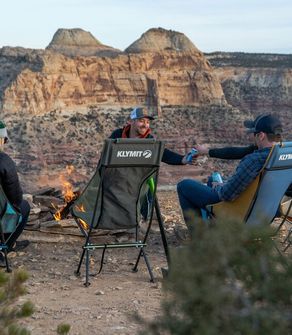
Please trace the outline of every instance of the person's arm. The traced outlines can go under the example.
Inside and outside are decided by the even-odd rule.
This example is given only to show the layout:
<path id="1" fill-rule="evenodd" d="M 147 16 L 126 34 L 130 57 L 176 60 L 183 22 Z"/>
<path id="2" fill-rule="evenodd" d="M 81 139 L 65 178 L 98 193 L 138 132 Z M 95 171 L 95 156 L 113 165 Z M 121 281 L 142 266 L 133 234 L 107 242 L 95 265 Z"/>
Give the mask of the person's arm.
<path id="1" fill-rule="evenodd" d="M 224 159 L 241 159 L 252 152 L 257 149 L 257 147 L 253 145 L 249 145 L 251 146 L 243 147 L 232 147 L 216 148 L 210 149 L 208 150 L 208 154 L 210 157 Z"/>
<path id="2" fill-rule="evenodd" d="M 269 151 L 259 154 L 249 155 L 243 158 L 239 164 L 234 175 L 228 179 L 228 181 L 222 185 L 219 185 L 215 187 L 219 194 L 220 199 L 224 201 L 231 201 L 237 198 L 248 186 L 257 176 L 262 168 L 268 156 Z"/>
<path id="3" fill-rule="evenodd" d="M 164 151 L 162 158 L 162 162 L 163 162 L 170 165 L 183 165 L 182 159 L 183 161 L 184 156 L 175 152 L 165 148 Z"/>

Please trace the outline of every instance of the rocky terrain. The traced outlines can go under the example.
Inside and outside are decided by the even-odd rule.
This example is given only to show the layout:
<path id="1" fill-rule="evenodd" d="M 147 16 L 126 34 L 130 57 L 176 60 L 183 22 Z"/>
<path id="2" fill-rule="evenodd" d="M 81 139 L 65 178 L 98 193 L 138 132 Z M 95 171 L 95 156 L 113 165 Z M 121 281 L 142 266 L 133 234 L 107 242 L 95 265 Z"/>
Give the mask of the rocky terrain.
<path id="1" fill-rule="evenodd" d="M 45 50 L 3 47 L 0 51 L 0 116 L 7 123 L 11 141 L 6 149 L 16 161 L 26 190 L 30 191 L 42 186 L 54 186 L 59 182 L 58 177 L 68 164 L 75 166 L 75 182 L 77 186 L 85 183 L 94 171 L 104 139 L 116 128 L 124 125 L 132 107 L 138 105 L 147 106 L 158 118 L 152 126 L 154 135 L 166 141 L 167 147 L 184 154 L 196 143 L 208 143 L 212 146 L 220 146 L 246 143 L 241 122 L 262 112 L 276 112 L 285 123 L 285 138 L 291 139 L 291 55 L 266 55 L 235 53 L 216 53 L 204 55 L 183 33 L 158 28 L 149 30 L 123 51 L 104 45 L 88 32 L 78 29 L 59 29 Z M 172 184 L 184 176 L 204 178 L 210 170 L 219 168 L 227 172 L 233 170 L 234 164 L 210 160 L 199 160 L 197 166 L 180 168 L 163 165 L 161 175 L 161 183 Z"/>
<path id="2" fill-rule="evenodd" d="M 84 287 L 85 275 L 85 269 L 82 265 L 80 278 L 73 275 L 77 267 L 84 239 L 72 218 L 54 224 L 45 222 L 37 229 L 29 224 L 21 238 L 25 238 L 31 241 L 30 245 L 22 251 L 10 254 L 11 263 L 13 268 L 25 268 L 31 276 L 26 284 L 28 294 L 22 297 L 21 301 L 31 300 L 35 306 L 35 313 L 29 318 L 21 321 L 30 330 L 32 335 L 51 335 L 56 334 L 57 326 L 62 323 L 70 323 L 71 329 L 69 334 L 80 335 L 109 335 L 113 334 L 134 335 L 142 328 L 140 323 L 133 319 L 134 312 L 148 320 L 154 319 L 160 313 L 160 305 L 163 294 L 161 267 L 167 266 L 156 219 L 151 230 L 146 251 L 154 273 L 155 283 L 149 283 L 149 275 L 142 259 L 140 263 L 139 270 L 136 274 L 131 270 L 136 260 L 138 250 L 128 249 L 117 250 L 113 249 L 106 251 L 105 263 L 101 274 L 97 275 L 101 253 L 96 250 L 92 255 L 90 261 L 90 287 Z M 158 197 L 165 224 L 166 235 L 171 250 L 188 242 L 189 237 L 179 210 L 177 195 L 175 191 L 158 191 Z M 132 234 L 113 232 L 109 235 L 97 236 L 93 239 L 98 243 L 113 241 L 125 242 L 130 240 Z M 288 231 L 285 226 L 279 235 L 279 240 L 283 241 Z M 292 248 L 287 249 L 287 256 L 291 255 Z M 283 250 L 286 245 L 279 244 L 279 248 Z M 41 200 L 39 196 L 33 199 L 37 202 Z"/>

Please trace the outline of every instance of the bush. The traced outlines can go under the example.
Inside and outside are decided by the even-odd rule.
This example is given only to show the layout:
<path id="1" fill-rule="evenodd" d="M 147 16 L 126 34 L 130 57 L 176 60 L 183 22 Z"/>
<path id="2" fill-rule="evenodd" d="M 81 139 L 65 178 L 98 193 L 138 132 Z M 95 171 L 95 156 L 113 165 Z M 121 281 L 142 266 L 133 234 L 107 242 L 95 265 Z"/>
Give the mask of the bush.
<path id="1" fill-rule="evenodd" d="M 26 292 L 22 284 L 27 280 L 28 276 L 25 271 L 15 271 L 10 275 L 0 270 L 0 334 L 15 335 L 26 335 L 31 333 L 28 330 L 18 325 L 17 321 L 21 318 L 30 316 L 33 312 L 33 307 L 32 303 L 28 301 L 23 304 L 19 306 L 16 303 L 18 297 L 26 293 Z"/>
<path id="2" fill-rule="evenodd" d="M 197 225 L 192 240 L 189 245 L 175 250 L 171 255 L 172 262 L 169 275 L 164 284 L 165 296 L 162 305 L 162 315 L 150 323 L 144 322 L 146 329 L 142 334 L 186 334 L 213 335 L 222 334 L 226 335 L 247 334 L 278 335 L 292 333 L 292 310 L 291 306 L 292 292 L 292 270 L 291 261 L 279 254 L 271 237 L 272 233 L 271 228 L 257 227 L 250 227 L 232 222 L 224 222 L 208 228 L 202 223 Z"/>

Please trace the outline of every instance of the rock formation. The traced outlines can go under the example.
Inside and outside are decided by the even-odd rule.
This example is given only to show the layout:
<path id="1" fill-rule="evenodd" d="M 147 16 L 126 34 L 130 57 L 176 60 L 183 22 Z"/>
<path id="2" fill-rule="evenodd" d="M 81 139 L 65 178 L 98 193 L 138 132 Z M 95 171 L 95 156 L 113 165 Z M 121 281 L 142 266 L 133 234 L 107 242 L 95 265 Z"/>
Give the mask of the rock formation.
<path id="1" fill-rule="evenodd" d="M 25 188 L 30 191 L 42 186 L 59 186 L 58 176 L 67 165 L 75 165 L 74 181 L 77 186 L 85 183 L 93 172 L 97 163 L 104 138 L 109 136 L 112 130 L 124 124 L 133 106 L 139 105 L 151 107 L 156 114 L 159 109 L 159 118 L 153 123 L 154 135 L 166 141 L 167 148 L 185 153 L 196 143 L 208 143 L 212 146 L 246 143 L 242 125 L 243 120 L 264 111 L 277 112 L 285 123 L 285 137 L 291 140 L 291 94 L 292 90 L 291 73 L 291 56 L 236 54 L 221 53 L 204 55 L 183 34 L 158 28 L 149 30 L 138 40 L 129 46 L 124 53 L 103 45 L 90 34 L 80 30 L 59 30 L 46 50 L 36 50 L 8 47 L 0 49 L 0 117 L 6 120 L 10 137 L 8 152 L 16 161 Z M 160 180 L 164 183 L 174 183 L 182 177 L 202 177 L 215 167 L 229 172 L 235 164 L 212 160 L 193 167 L 180 168 L 163 165 Z M 111 57 L 100 57 L 109 50 Z"/>
<path id="2" fill-rule="evenodd" d="M 162 28 L 153 28 L 144 33 L 141 37 L 127 48 L 126 48 L 125 52 L 130 53 L 153 52 L 161 52 L 170 50 L 173 51 L 182 51 L 199 52 L 195 45 L 182 33 L 170 30 L 166 30 Z"/>
<path id="3" fill-rule="evenodd" d="M 214 70 L 220 81 L 224 92 L 225 97 L 228 103 L 244 112 L 248 112 L 255 116 L 264 113 L 276 113 L 281 117 L 285 126 L 285 137 L 291 140 L 292 120 L 292 55 L 262 54 L 232 53 L 215 53 L 205 55 L 214 67 Z"/>
<path id="4" fill-rule="evenodd" d="M 83 56 L 103 56 L 110 57 L 115 56 L 122 53 L 120 50 L 104 45 L 100 42 L 90 33 L 78 28 L 73 29 L 58 29 L 54 35 L 52 40 L 46 49 L 54 51 L 70 57 Z"/>

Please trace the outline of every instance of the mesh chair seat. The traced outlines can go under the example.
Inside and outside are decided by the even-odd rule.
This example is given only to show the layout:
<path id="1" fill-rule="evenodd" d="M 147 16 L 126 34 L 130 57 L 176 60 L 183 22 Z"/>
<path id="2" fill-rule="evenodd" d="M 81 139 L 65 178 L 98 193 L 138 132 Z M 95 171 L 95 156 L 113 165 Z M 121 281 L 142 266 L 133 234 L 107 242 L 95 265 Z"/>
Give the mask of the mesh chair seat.
<path id="1" fill-rule="evenodd" d="M 159 208 L 156 197 L 156 188 L 159 168 L 164 148 L 162 142 L 151 139 L 106 139 L 97 169 L 94 175 L 80 196 L 73 204 L 71 208 L 72 214 L 86 238 L 79 264 L 76 274 L 79 274 L 84 255 L 86 254 L 86 285 L 89 285 L 88 279 L 89 271 L 89 251 L 96 249 L 103 249 L 100 271 L 103 263 L 103 258 L 105 250 L 109 248 L 126 247 L 139 247 L 140 251 L 135 268 L 137 267 L 141 254 L 144 258 L 152 281 L 153 277 L 144 249 L 151 224 L 154 207 L 159 213 Z M 120 230 L 118 229 L 138 228 L 141 216 L 141 207 L 146 194 L 151 192 L 150 214 L 148 228 L 144 238 L 142 242 L 137 240 L 137 232 L 135 242 L 131 243 L 119 244 L 115 243 L 95 244 L 91 243 L 90 236 L 93 229 Z M 164 245 L 165 250 L 167 250 L 162 222 L 160 222 L 160 231 Z M 155 188 L 149 188 L 149 180 Z"/>

